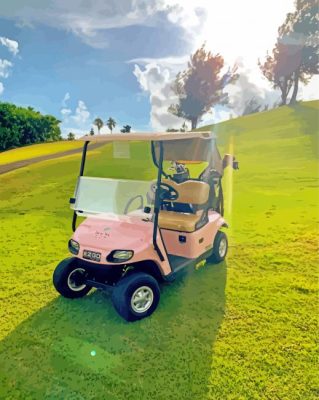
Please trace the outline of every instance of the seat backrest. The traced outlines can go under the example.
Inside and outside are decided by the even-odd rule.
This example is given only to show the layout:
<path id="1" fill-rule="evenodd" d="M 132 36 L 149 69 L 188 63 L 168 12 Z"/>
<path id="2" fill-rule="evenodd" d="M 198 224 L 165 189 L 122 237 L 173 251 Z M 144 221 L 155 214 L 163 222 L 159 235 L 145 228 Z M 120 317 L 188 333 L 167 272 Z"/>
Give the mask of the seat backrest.
<path id="1" fill-rule="evenodd" d="M 202 205 L 207 203 L 209 197 L 210 187 L 206 182 L 193 180 L 188 180 L 181 183 L 177 183 L 171 180 L 167 179 L 163 179 L 162 182 L 167 184 L 173 187 L 177 191 L 179 195 L 177 199 L 173 202 L 183 203 L 187 203 L 195 205 Z M 166 201 L 171 201 L 170 199 Z"/>

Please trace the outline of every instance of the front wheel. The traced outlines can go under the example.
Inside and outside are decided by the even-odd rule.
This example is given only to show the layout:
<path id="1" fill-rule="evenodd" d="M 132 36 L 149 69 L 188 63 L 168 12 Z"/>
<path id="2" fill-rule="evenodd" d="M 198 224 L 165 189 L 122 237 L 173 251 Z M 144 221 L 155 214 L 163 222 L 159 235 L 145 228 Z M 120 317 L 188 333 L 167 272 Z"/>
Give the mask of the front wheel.
<path id="1" fill-rule="evenodd" d="M 114 288 L 112 295 L 112 301 L 115 309 L 121 317 L 128 321 L 133 321 L 141 319 L 151 315 L 156 309 L 160 299 L 160 291 L 158 283 L 154 277 L 145 273 L 138 272 L 129 275 L 121 279 Z"/>
<path id="2" fill-rule="evenodd" d="M 58 264 L 54 272 L 53 277 L 53 282 L 54 286 L 59 293 L 63 296 L 67 298 L 79 298 L 84 296 L 90 291 L 91 287 L 85 284 L 86 273 L 85 269 L 80 266 L 75 258 L 67 258 Z"/>
<path id="3" fill-rule="evenodd" d="M 217 263 L 218 263 L 222 262 L 225 258 L 227 254 L 228 248 L 228 242 L 227 237 L 225 233 L 221 231 L 218 231 L 215 237 L 214 243 L 213 246 L 213 252 L 211 256 L 207 259 L 208 262 Z"/>

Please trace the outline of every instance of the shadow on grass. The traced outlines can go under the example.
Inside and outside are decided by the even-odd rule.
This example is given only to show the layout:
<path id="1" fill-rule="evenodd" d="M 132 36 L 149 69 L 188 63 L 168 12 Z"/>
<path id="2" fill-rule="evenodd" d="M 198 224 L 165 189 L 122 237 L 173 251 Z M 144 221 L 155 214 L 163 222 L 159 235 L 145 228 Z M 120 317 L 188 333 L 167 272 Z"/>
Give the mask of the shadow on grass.
<path id="1" fill-rule="evenodd" d="M 106 399 L 189 399 L 196 400 L 205 396 L 212 362 L 213 345 L 224 314 L 226 275 L 226 264 L 215 265 L 208 265 L 197 271 L 191 272 L 184 278 L 162 288 L 161 302 L 156 312 L 149 318 L 133 323 L 126 323 L 114 312 L 108 293 L 96 291 L 81 300 L 69 300 L 59 297 L 20 325 L 0 343 L 0 399 Z"/>

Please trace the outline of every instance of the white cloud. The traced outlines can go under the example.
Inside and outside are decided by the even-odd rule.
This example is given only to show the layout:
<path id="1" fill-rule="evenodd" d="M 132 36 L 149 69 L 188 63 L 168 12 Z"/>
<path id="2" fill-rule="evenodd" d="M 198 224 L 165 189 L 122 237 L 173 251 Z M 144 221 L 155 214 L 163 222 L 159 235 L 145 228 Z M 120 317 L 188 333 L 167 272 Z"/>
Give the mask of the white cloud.
<path id="1" fill-rule="evenodd" d="M 71 109 L 67 108 L 62 108 L 61 110 L 61 114 L 65 117 L 69 116 L 72 112 Z"/>
<path id="2" fill-rule="evenodd" d="M 15 56 L 18 54 L 19 50 L 19 45 L 17 41 L 9 39 L 5 37 L 0 37 L 0 44 L 8 48 L 9 51 Z"/>
<path id="3" fill-rule="evenodd" d="M 319 98 L 319 90 L 318 92 L 319 84 L 319 75 L 315 75 L 311 80 L 311 82 L 307 85 L 301 85 L 300 89 L 298 93 L 298 99 L 315 100 Z"/>
<path id="4" fill-rule="evenodd" d="M 62 103 L 61 103 L 63 108 L 67 107 L 67 103 L 70 98 L 70 93 L 68 92 L 66 92 L 62 101 Z"/>
<path id="5" fill-rule="evenodd" d="M 155 63 L 151 63 L 146 65 L 144 69 L 142 69 L 136 64 L 134 68 L 134 73 L 143 91 L 149 94 L 151 106 L 150 118 L 151 126 L 156 130 L 165 130 L 168 128 L 180 128 L 185 120 L 176 117 L 167 111 L 168 107 L 177 100 L 176 97 L 171 88 L 171 84 L 175 74 L 174 68 L 164 68 Z"/>
<path id="6" fill-rule="evenodd" d="M 176 57 L 172 56 L 168 57 L 158 58 L 137 58 L 129 60 L 127 63 L 139 64 L 142 65 L 153 64 L 157 64 L 161 66 L 162 67 L 166 67 L 170 68 L 174 67 L 177 71 L 177 67 L 185 67 L 186 64 L 189 59 L 189 55 L 184 55 L 186 56 Z"/>
<path id="7" fill-rule="evenodd" d="M 238 72 L 239 74 L 239 78 L 235 84 L 229 85 L 226 89 L 229 95 L 229 106 L 228 114 L 234 117 L 242 115 L 249 101 L 252 100 L 263 107 L 268 106 L 271 108 L 274 104 L 278 103 L 280 99 L 280 95 L 279 91 L 273 89 L 268 81 L 262 76 L 261 72 L 255 77 L 252 70 L 246 68 L 243 62 L 239 62 Z M 219 121 L 222 118 L 218 118 Z"/>
<path id="8" fill-rule="evenodd" d="M 55 28 L 61 28 L 72 32 L 79 36 L 87 43 L 95 47 L 106 47 L 108 43 L 105 42 L 105 38 L 99 36 L 99 32 L 106 29 L 125 27 L 135 25 L 154 25 L 162 13 L 168 14 L 173 7 L 165 0 L 149 0 L 145 1 L 135 0 L 98 0 L 87 2 L 80 0 L 56 0 L 44 2 L 40 2 L 37 0 L 30 0 L 21 8 L 21 0 L 10 0 L 10 2 L 3 2 L 0 7 L 2 17 L 13 18 L 27 27 L 36 23 L 46 24 Z"/>
<path id="9" fill-rule="evenodd" d="M 68 104 L 67 104 L 70 99 L 70 93 L 68 92 L 66 92 L 61 102 L 61 108 L 60 112 L 63 118 L 63 122 L 67 122 L 68 121 L 68 117 L 72 114 L 72 110 L 68 107 Z"/>
<path id="10" fill-rule="evenodd" d="M 236 116 L 235 114 L 231 112 L 230 113 L 229 108 L 222 106 L 217 106 L 210 112 L 204 115 L 203 116 L 198 124 L 198 128 L 199 127 L 215 124 L 217 122 L 221 122 L 227 120 L 231 117 Z"/>
<path id="11" fill-rule="evenodd" d="M 8 60 L 4 59 L 0 59 L 0 77 L 5 78 L 6 78 L 9 76 L 9 72 L 10 68 L 14 65 Z"/>
<path id="12" fill-rule="evenodd" d="M 81 100 L 79 100 L 75 112 L 75 114 L 71 116 L 72 120 L 78 125 L 84 125 L 88 120 L 90 116 L 90 112 L 89 112 L 85 103 Z"/>
<path id="13" fill-rule="evenodd" d="M 6 47 L 14 56 L 18 54 L 19 49 L 18 48 L 18 42 L 14 41 L 5 37 L 1 37 L 0 35 L 0 45 L 2 45 Z M 11 68 L 13 67 L 13 63 L 10 61 L 6 59 L 0 59 L 0 77 L 4 79 L 8 78 L 10 73 Z M 4 90 L 4 86 L 2 82 L 0 82 L 0 95 L 2 94 Z"/>
<path id="14" fill-rule="evenodd" d="M 83 100 L 78 100 L 77 106 L 73 115 L 71 109 L 68 105 L 68 103 L 71 97 L 69 92 L 66 92 L 63 99 L 61 103 L 62 107 L 60 111 L 65 121 L 66 122 L 70 120 L 75 123 L 79 126 L 84 125 L 86 124 L 90 116 L 90 112 L 89 112 L 85 103 Z"/>
<path id="15" fill-rule="evenodd" d="M 78 136 L 88 133 L 90 129 L 90 123 L 89 119 L 91 115 L 84 101 L 82 100 L 78 100 L 77 105 L 74 111 L 72 109 L 68 104 L 71 97 L 70 93 L 66 92 L 61 102 L 62 107 L 60 112 L 62 116 L 62 122 L 61 127 L 63 135 L 66 135 L 70 132 L 72 132 Z"/>

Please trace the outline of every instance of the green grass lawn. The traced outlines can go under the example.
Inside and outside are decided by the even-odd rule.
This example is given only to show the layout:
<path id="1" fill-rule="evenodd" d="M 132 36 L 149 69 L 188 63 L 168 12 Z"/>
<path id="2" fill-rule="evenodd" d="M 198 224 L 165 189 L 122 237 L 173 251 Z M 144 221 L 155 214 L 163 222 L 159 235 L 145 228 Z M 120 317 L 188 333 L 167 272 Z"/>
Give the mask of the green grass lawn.
<path id="1" fill-rule="evenodd" d="M 67 256 L 67 242 L 71 234 L 71 213 L 68 206 L 78 172 L 80 155 L 43 162 L 0 176 L 1 245 L 0 282 L 0 399 L 101 400 L 146 400 L 252 399 L 309 400 L 318 398 L 318 350 L 316 345 L 318 321 L 318 146 L 318 101 L 232 120 L 214 127 L 222 152 L 234 152 L 240 162 L 240 171 L 227 172 L 224 181 L 226 196 L 226 217 L 230 223 L 229 235 L 230 249 L 226 262 L 219 265 L 208 265 L 190 273 L 183 279 L 162 288 L 162 298 L 157 310 L 150 318 L 131 324 L 124 322 L 113 310 L 108 293 L 96 291 L 82 299 L 73 301 L 59 297 L 52 286 L 51 277 L 57 262 Z M 127 177 L 146 179 L 153 177 L 150 160 L 147 154 L 145 160 L 134 169 L 125 161 L 112 169 L 111 173 L 115 178 L 125 172 Z M 89 154 L 88 171 L 98 175 L 103 171 L 110 172 L 109 147 L 103 147 Z"/>
<path id="2" fill-rule="evenodd" d="M 79 141 L 61 141 L 59 142 L 54 142 L 44 143 L 33 145 L 23 147 L 10 150 L 0 153 L 0 165 L 11 163 L 24 160 L 28 160 L 32 158 L 54 154 L 71 150 L 82 147 L 83 142 Z"/>

